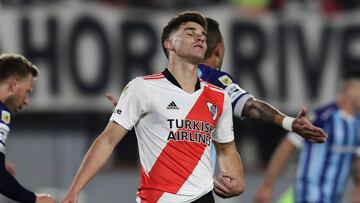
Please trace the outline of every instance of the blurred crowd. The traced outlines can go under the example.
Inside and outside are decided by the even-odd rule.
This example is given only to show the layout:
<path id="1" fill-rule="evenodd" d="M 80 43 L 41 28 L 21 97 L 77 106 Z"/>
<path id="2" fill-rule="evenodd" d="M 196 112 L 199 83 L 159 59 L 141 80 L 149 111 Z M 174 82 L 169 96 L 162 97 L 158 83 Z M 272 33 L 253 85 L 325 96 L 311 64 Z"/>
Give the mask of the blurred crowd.
<path id="1" fill-rule="evenodd" d="M 294 7 L 298 7 L 301 9 L 311 9 L 313 8 L 318 9 L 326 15 L 332 16 L 342 12 L 343 11 L 351 11 L 359 9 L 360 1 L 356 0 L 199 0 L 195 1 L 191 0 L 170 0 L 172 1 L 164 0 L 0 0 L 0 4 L 3 6 L 20 6 L 43 5 L 58 3 L 91 2 L 103 3 L 111 6 L 128 7 L 142 7 L 154 9 L 197 9 L 205 6 L 224 5 L 228 5 L 235 6 L 241 9 L 247 10 L 264 12 L 268 11 L 275 12 L 273 11 L 280 12 Z"/>

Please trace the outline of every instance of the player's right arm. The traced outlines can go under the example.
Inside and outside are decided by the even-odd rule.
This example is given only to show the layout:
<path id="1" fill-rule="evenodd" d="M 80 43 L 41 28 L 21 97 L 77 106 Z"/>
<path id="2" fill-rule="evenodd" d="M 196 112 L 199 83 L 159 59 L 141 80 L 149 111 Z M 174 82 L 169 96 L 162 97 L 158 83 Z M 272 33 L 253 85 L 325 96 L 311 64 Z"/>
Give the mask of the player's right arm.
<path id="1" fill-rule="evenodd" d="M 295 146 L 294 145 L 289 139 L 288 137 L 285 137 L 278 146 L 275 151 L 267 167 L 266 171 L 265 176 L 261 185 L 258 189 L 255 196 L 256 203 L 268 203 L 272 202 L 272 194 L 275 182 L 279 174 L 282 170 L 284 167 L 284 165 L 293 151 Z M 296 136 L 298 135 L 294 135 L 292 136 Z"/>
<path id="2" fill-rule="evenodd" d="M 56 202 L 54 200 L 50 195 L 46 194 L 36 194 L 23 187 L 8 171 L 5 166 L 4 160 L 6 155 L 1 152 L 0 153 L 0 161 L 1 159 L 0 168 L 0 193 L 9 198 L 16 201 L 23 202 L 47 203 L 52 203 Z"/>
<path id="3" fill-rule="evenodd" d="M 136 78 L 129 83 L 124 89 L 121 95 L 118 103 L 110 119 L 110 121 L 104 130 L 93 143 L 85 156 L 73 181 L 69 189 L 67 194 L 62 203 L 77 203 L 78 194 L 97 172 L 101 169 L 108 159 L 116 146 L 130 129 L 134 126 L 142 115 L 148 111 L 149 107 L 149 100 L 147 96 L 147 89 L 143 79 L 141 78 Z"/>
<path id="4" fill-rule="evenodd" d="M 115 147 L 125 135 L 129 131 L 117 123 L 110 121 L 104 130 L 100 135 L 94 142 L 86 154 L 72 183 L 69 189 L 67 194 L 61 203 L 76 203 L 78 198 L 79 193 L 84 187 L 95 175 L 104 165 L 109 158 L 113 151 Z"/>

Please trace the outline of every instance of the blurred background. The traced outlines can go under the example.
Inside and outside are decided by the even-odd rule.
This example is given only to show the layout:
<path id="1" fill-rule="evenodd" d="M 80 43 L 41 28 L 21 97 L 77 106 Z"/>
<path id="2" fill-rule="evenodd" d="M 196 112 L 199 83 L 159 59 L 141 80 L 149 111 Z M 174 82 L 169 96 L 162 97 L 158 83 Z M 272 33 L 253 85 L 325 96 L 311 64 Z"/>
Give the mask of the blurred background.
<path id="1" fill-rule="evenodd" d="M 69 185 L 84 155 L 92 142 L 105 126 L 112 112 L 112 106 L 105 98 L 106 91 L 118 96 L 126 83 L 136 76 L 160 72 L 168 65 L 161 48 L 160 39 L 162 28 L 172 16 L 183 10 L 196 10 L 219 21 L 226 45 L 226 49 L 223 70 L 231 74 L 243 88 L 257 97 L 270 103 L 284 112 L 293 116 L 303 107 L 310 109 L 334 100 L 339 75 L 343 71 L 358 69 L 360 64 L 360 2 L 356 0 L 156 0 L 0 0 L 0 52 L 14 52 L 23 54 L 39 67 L 40 73 L 28 108 L 13 119 L 13 127 L 7 142 L 7 160 L 17 166 L 16 178 L 25 186 L 33 190 L 49 192 L 60 197 Z M 138 165 L 137 142 L 134 132 L 130 133 L 118 146 L 109 163 L 92 181 L 82 193 L 82 202 L 90 203 L 135 202 L 136 190 L 138 182 Z M 246 178 L 246 190 L 242 196 L 218 202 L 251 202 L 264 172 L 264 168 L 277 144 L 285 133 L 282 129 L 267 124 L 246 119 L 235 118 L 235 130 L 237 146 L 244 163 Z M 289 164 L 275 190 L 277 198 L 292 182 L 295 175 L 295 166 Z M 0 197 L 0 202 L 9 203 L 7 199 Z"/>

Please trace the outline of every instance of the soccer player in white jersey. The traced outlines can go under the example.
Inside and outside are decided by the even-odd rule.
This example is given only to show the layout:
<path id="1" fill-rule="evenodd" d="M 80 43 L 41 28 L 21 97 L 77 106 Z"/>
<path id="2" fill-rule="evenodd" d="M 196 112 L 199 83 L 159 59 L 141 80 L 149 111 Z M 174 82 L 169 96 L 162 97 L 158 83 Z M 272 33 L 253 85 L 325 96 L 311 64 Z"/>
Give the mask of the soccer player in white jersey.
<path id="1" fill-rule="evenodd" d="M 224 91 L 219 88 L 199 80 L 197 76 L 197 64 L 202 61 L 206 50 L 206 20 L 202 15 L 196 12 L 185 12 L 173 17 L 163 30 L 162 41 L 167 51 L 169 60 L 168 68 L 162 73 L 137 78 L 131 81 L 124 90 L 106 128 L 94 142 L 85 157 L 62 203 L 77 203 L 78 194 L 107 161 L 114 148 L 130 129 L 134 126 L 137 135 L 141 167 L 141 179 L 137 195 L 136 201 L 140 203 L 166 202 L 170 203 L 183 202 L 209 203 L 214 202 L 212 190 L 223 197 L 230 197 L 240 195 L 244 190 L 243 170 L 241 160 L 234 143 L 232 112 L 230 98 Z M 220 174 L 213 182 L 210 153 L 212 142 L 213 141 L 217 149 Z"/>
<path id="2" fill-rule="evenodd" d="M 1 54 L 0 57 L 0 132 L 0 193 L 5 196 L 11 199 L 19 202 L 36 203 L 50 203 L 55 202 L 53 198 L 46 194 L 36 194 L 23 187 L 10 173 L 14 171 L 9 171 L 9 167 L 5 163 L 5 148 L 6 140 L 9 134 L 12 116 L 19 111 L 29 103 L 29 94 L 32 90 L 34 78 L 38 75 L 38 69 L 23 56 L 15 54 Z"/>

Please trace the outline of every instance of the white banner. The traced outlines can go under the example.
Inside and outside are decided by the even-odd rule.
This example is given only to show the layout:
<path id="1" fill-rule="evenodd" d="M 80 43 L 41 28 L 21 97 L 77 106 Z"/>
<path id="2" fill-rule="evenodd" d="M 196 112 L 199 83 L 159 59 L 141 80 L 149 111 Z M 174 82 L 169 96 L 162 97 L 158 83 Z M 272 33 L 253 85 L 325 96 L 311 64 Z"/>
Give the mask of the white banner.
<path id="1" fill-rule="evenodd" d="M 112 108 L 103 95 L 109 91 L 118 96 L 126 83 L 136 76 L 162 71 L 166 67 L 167 61 L 162 51 L 160 40 L 162 28 L 177 12 L 162 12 L 150 10 L 120 9 L 94 4 L 71 4 L 71 6 L 33 7 L 20 9 L 0 8 L 0 52 L 15 52 L 24 54 L 39 66 L 40 73 L 28 111 L 108 111 Z M 335 97 L 339 69 L 359 69 L 360 61 L 360 44 L 358 39 L 360 35 L 360 15 L 344 16 L 333 21 L 325 20 L 319 13 L 295 13 L 285 14 L 280 17 L 269 14 L 255 17 L 242 16 L 237 10 L 227 7 L 211 7 L 199 11 L 206 15 L 218 20 L 226 43 L 225 59 L 222 69 L 228 72 L 239 82 L 240 86 L 261 99 L 265 100 L 286 111 L 298 111 L 302 105 L 312 107 L 321 103 L 329 102 Z"/>

